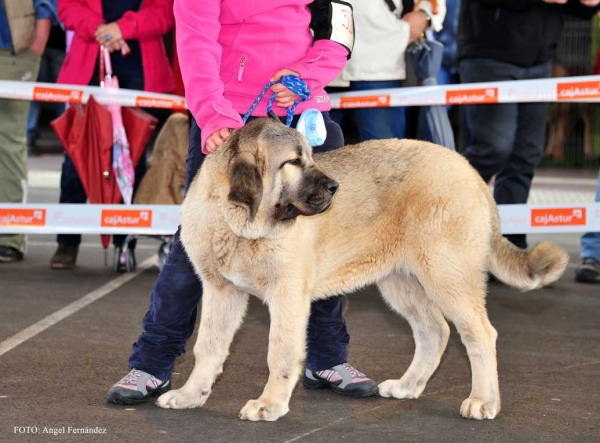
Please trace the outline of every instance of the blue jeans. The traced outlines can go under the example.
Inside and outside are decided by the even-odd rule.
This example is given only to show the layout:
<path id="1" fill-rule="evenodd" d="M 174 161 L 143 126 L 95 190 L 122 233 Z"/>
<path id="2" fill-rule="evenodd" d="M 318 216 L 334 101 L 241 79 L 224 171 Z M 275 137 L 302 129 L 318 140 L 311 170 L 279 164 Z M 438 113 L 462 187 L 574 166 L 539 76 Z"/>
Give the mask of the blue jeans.
<path id="1" fill-rule="evenodd" d="M 494 198 L 497 204 L 526 204 L 535 170 L 542 158 L 545 137 L 548 103 L 508 103 L 506 104 L 491 104 L 465 106 L 466 121 L 470 132 L 471 143 L 465 148 L 464 154 L 468 161 L 480 174 L 487 183 L 495 176 Z M 463 59 L 459 65 L 461 83 L 470 83 L 547 78 L 551 77 L 551 62 L 526 68 L 490 59 Z M 522 248 L 527 248 L 526 236 L 522 233 L 505 236 L 516 245 Z"/>
<path id="2" fill-rule="evenodd" d="M 87 201 L 87 195 L 73 163 L 67 153 L 65 153 L 61 174 L 59 203 L 70 204 L 85 204 Z M 141 74 L 119 75 L 119 86 L 124 89 L 144 90 L 144 83 L 143 76 Z M 145 174 L 147 169 L 146 157 L 144 153 L 135 168 L 135 175 L 134 196 L 138 186 Z M 56 236 L 58 243 L 74 244 L 77 245 L 81 243 L 81 234 L 60 234 Z M 125 235 L 113 235 L 113 244 L 121 247 L 126 237 Z M 99 81 L 97 76 L 94 76 L 89 85 L 98 85 Z M 134 242 L 131 246 L 135 246 Z"/>
<path id="3" fill-rule="evenodd" d="M 400 138 L 404 137 L 406 124 L 404 107 L 391 107 L 389 108 L 374 108 L 354 109 L 354 120 L 358 130 L 359 136 L 361 141 L 373 140 L 377 139 Z M 327 88 L 327 91 L 332 93 L 354 91 L 370 90 L 402 87 L 402 80 L 391 80 L 389 81 L 352 81 L 349 88 L 339 88 L 335 87 Z M 344 117 L 344 110 L 337 109 L 329 112 L 332 120 L 341 125 Z"/>
<path id="4" fill-rule="evenodd" d="M 586 258 L 590 257 L 595 259 L 600 262 L 600 232 L 591 232 L 583 235 L 581 241 L 581 258 Z M 595 201 L 600 203 L 600 171 L 599 173 Z"/>
<path id="5" fill-rule="evenodd" d="M 130 367 L 144 371 L 162 380 L 170 379 L 176 358 L 184 352 L 186 343 L 193 333 L 196 321 L 197 307 L 202 295 L 202 286 L 179 240 L 179 229 L 175 235 L 173 246 L 155 284 L 151 296 L 150 307 L 142 322 L 143 332 L 133 346 L 133 352 L 129 359 Z M 347 353 L 346 348 L 349 342 L 345 321 L 342 315 L 342 300 L 339 296 L 312 303 L 308 329 L 308 351 L 306 365 L 312 371 L 324 370 L 347 361 Z M 200 152 L 201 134 L 196 122 L 192 121 L 187 162 L 186 189 L 199 170 L 205 156 Z M 343 135 L 339 126 L 324 112 L 327 134 L 327 138 L 324 145 L 314 149 L 315 152 L 323 152 L 341 147 L 344 143 Z"/>

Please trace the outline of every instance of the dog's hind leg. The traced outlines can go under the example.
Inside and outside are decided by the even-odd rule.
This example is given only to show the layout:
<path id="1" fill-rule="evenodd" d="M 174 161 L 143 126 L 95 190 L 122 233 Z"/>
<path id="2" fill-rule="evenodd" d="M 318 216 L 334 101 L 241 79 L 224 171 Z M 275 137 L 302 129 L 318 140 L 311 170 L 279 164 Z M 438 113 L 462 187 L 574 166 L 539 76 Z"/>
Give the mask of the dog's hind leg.
<path id="1" fill-rule="evenodd" d="M 305 360 L 306 334 L 310 309 L 310 300 L 307 295 L 297 294 L 279 288 L 278 294 L 267 297 L 271 319 L 268 355 L 269 379 L 259 399 L 248 401 L 240 413 L 240 418 L 253 421 L 273 421 L 286 414 L 289 410 L 289 401 L 293 390 L 296 384 Z"/>
<path id="2" fill-rule="evenodd" d="M 204 289 L 201 318 L 197 341 L 194 347 L 195 365 L 190 377 L 182 388 L 170 391 L 164 394 L 155 403 L 162 408 L 185 409 L 200 407 L 206 402 L 211 392 L 212 386 L 216 378 L 222 371 L 224 363 L 228 355 L 230 345 L 237 330 L 241 324 L 247 308 L 248 295 L 238 291 L 231 287 L 217 288 L 207 282 L 203 282 Z"/>
<path id="3" fill-rule="evenodd" d="M 438 366 L 442 355 L 446 347 L 450 332 L 449 327 L 441 312 L 427 297 L 423 288 L 415 276 L 393 274 L 378 284 L 383 297 L 393 310 L 397 312 L 407 320 L 412 328 L 415 342 L 415 352 L 413 360 L 405 374 L 398 380 L 387 380 L 379 385 L 379 394 L 384 397 L 405 398 L 418 398 L 423 391 L 428 381 Z"/>
<path id="4" fill-rule="evenodd" d="M 486 280 L 485 273 L 476 267 L 468 252 L 462 251 L 461 257 L 435 256 L 431 255 L 425 260 L 428 264 L 419 277 L 428 296 L 440 309 L 446 318 L 454 323 L 466 348 L 471 365 L 472 375 L 472 389 L 470 395 L 461 405 L 461 415 L 466 418 L 483 419 L 493 419 L 499 413 L 501 404 L 498 381 L 496 353 L 496 343 L 497 333 L 489 321 L 485 305 L 485 290 Z M 454 266 L 448 266 L 449 261 Z"/>

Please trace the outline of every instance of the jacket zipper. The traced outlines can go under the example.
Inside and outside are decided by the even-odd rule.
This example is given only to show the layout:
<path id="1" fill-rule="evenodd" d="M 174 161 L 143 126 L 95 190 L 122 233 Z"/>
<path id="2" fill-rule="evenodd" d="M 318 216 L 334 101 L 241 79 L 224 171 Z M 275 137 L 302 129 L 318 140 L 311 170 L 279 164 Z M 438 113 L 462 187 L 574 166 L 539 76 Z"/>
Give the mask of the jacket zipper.
<path id="1" fill-rule="evenodd" d="M 238 74 L 238 80 L 240 83 L 243 79 L 243 74 L 245 66 L 246 60 L 246 56 L 242 56 L 240 60 Z"/>

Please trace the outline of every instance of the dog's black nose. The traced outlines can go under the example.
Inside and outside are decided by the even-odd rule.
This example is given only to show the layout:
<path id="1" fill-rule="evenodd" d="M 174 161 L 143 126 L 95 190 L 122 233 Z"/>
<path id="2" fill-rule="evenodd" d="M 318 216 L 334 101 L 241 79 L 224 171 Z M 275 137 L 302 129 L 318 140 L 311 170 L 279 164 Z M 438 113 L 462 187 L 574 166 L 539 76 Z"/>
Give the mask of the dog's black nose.
<path id="1" fill-rule="evenodd" d="M 333 195 L 333 193 L 334 195 L 339 187 L 339 183 L 333 180 L 328 180 L 325 184 L 325 186 L 328 192 Z"/>

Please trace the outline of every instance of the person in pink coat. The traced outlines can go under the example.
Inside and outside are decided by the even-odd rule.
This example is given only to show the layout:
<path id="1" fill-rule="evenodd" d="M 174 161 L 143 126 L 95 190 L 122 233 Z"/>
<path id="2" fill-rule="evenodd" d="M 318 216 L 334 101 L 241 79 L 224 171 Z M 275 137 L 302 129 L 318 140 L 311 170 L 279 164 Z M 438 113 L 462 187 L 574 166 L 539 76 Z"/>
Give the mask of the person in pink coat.
<path id="1" fill-rule="evenodd" d="M 187 186 L 198 172 L 205 155 L 215 152 L 232 131 L 244 126 L 242 117 L 251 107 L 265 86 L 283 75 L 296 75 L 307 84 L 310 94 L 308 99 L 298 104 L 292 126 L 297 124 L 299 115 L 308 108 L 322 111 L 327 133 L 324 144 L 314 148 L 315 152 L 340 148 L 344 143 L 340 127 L 329 118 L 330 100 L 323 88 L 340 73 L 350 55 L 354 39 L 352 8 L 348 2 L 332 0 L 274 0 L 260 2 L 241 0 L 175 0 L 175 13 L 177 32 L 177 46 L 188 106 L 193 117 L 187 163 Z M 129 361 L 130 372 L 109 390 L 107 401 L 120 404 L 144 403 L 151 395 L 163 393 L 171 388 L 170 380 L 176 358 L 184 352 L 186 342 L 193 333 L 202 287 L 180 242 L 178 232 L 172 249 L 152 291 L 150 307 L 142 323 L 144 331 L 134 345 Z M 347 361 L 347 346 L 349 338 L 342 312 L 341 296 L 313 303 L 308 330 L 308 352 L 303 385 L 309 389 L 331 388 L 335 393 L 355 397 L 366 397 L 377 393 L 376 383 L 354 368 Z M 295 93 L 278 82 L 259 102 L 249 118 L 267 117 L 267 100 L 276 92 L 274 112 L 284 123 L 288 108 L 299 99 Z"/>
<path id="2" fill-rule="evenodd" d="M 173 0 L 58 0 L 59 18 L 67 29 L 74 32 L 67 55 L 56 83 L 99 86 L 99 53 L 101 44 L 111 52 L 111 61 L 114 74 L 118 77 L 120 88 L 162 93 L 172 93 L 175 87 L 173 74 L 163 40 L 164 35 L 174 26 Z M 85 203 L 87 199 L 82 183 L 69 156 L 65 154 L 61 177 L 60 203 Z M 50 262 L 51 269 L 72 269 L 76 263 L 81 236 L 77 234 L 61 234 L 57 236 L 58 247 Z M 146 160 L 144 155 L 135 169 L 135 182 L 139 183 L 146 170 Z M 124 236 L 113 236 L 113 242 L 117 249 L 122 247 Z M 124 264 L 119 264 L 120 270 L 124 271 Z"/>
<path id="3" fill-rule="evenodd" d="M 119 54 L 122 47 L 130 58 L 123 56 L 123 60 L 134 60 L 144 76 L 143 90 L 151 92 L 168 93 L 174 91 L 174 80 L 170 61 L 168 60 L 163 38 L 173 27 L 173 0 L 58 0 L 59 17 L 66 29 L 74 31 L 70 47 L 57 81 L 62 84 L 89 85 L 92 79 L 98 74 L 97 65 L 100 44 L 106 45 L 113 53 L 113 64 L 120 65 Z M 118 75 L 124 73 L 114 72 Z"/>

